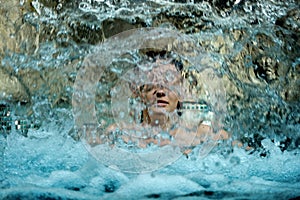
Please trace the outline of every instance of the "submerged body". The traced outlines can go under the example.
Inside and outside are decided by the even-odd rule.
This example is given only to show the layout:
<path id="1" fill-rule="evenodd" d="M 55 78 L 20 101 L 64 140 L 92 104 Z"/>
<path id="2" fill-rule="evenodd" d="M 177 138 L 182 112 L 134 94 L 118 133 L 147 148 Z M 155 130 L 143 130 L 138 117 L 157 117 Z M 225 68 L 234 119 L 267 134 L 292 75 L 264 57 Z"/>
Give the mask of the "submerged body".
<path id="1" fill-rule="evenodd" d="M 119 146 L 126 145 L 131 147 L 146 148 L 152 145 L 159 146 L 172 145 L 180 148 L 183 153 L 187 154 L 196 146 L 211 140 L 214 145 L 219 140 L 224 140 L 229 138 L 229 134 L 214 124 L 213 112 L 209 111 L 207 103 L 205 102 L 186 101 L 186 96 L 179 92 L 182 85 L 183 78 L 181 74 L 174 64 L 163 60 L 156 60 L 157 67 L 153 68 L 149 76 L 153 81 L 149 83 L 138 86 L 128 85 L 132 88 L 132 98 L 137 99 L 143 106 L 141 111 L 132 114 L 132 119 L 139 119 L 138 123 L 128 123 L 120 121 L 115 124 L 110 125 L 102 136 L 88 143 L 94 145 L 106 143 L 112 146 Z M 166 75 L 173 77 L 166 82 Z"/>

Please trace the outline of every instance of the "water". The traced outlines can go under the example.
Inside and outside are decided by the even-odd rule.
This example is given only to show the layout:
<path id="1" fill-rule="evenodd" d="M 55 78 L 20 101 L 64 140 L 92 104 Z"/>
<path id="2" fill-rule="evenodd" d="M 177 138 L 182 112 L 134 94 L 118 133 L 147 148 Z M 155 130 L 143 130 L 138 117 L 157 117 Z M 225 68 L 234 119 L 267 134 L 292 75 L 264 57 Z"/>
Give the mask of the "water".
<path id="1" fill-rule="evenodd" d="M 2 39 L 0 46 L 1 71 L 0 76 L 0 114 L 1 119 L 0 150 L 1 161 L 0 168 L 0 199 L 149 199 L 153 198 L 166 199 L 292 199 L 300 196 L 299 104 L 299 20 L 297 21 L 299 2 L 295 1 L 229 1 L 223 4 L 219 0 L 213 3 L 198 1 L 95 1 L 59 1 L 55 2 L 37 0 L 0 2 L 1 18 L 0 32 Z M 143 82 L 148 80 L 146 76 L 129 73 L 137 63 L 141 63 L 141 70 L 146 71 L 154 67 L 144 62 L 138 51 L 144 45 L 138 41 L 158 40 L 164 38 L 157 48 L 163 48 L 163 44 L 181 38 L 176 50 L 195 64 L 194 68 L 201 71 L 208 67 L 212 67 L 217 70 L 219 78 L 212 79 L 219 90 L 209 98 L 215 101 L 216 112 L 221 113 L 224 118 L 220 117 L 225 129 L 232 134 L 232 140 L 237 139 L 254 148 L 248 151 L 244 148 L 232 147 L 231 140 L 222 142 L 208 151 L 203 151 L 203 146 L 196 147 L 188 156 L 181 156 L 180 152 L 167 149 L 151 154 L 156 148 L 146 151 L 147 159 L 141 154 L 138 161 L 137 152 L 108 151 L 97 155 L 102 155 L 101 160 L 78 139 L 76 128 L 83 122 L 100 122 L 101 126 L 96 125 L 95 131 L 118 121 L 111 108 L 112 88 L 117 89 L 127 79 Z M 75 105 L 72 96 L 77 90 L 76 81 L 87 61 L 92 58 L 92 62 L 100 61 L 107 65 L 101 73 L 99 83 L 91 82 L 98 77 L 84 75 L 93 90 L 89 98 L 93 98 L 95 111 L 91 116 L 87 111 L 83 118 L 78 119 L 77 112 L 88 108 L 83 104 Z M 118 39 L 107 43 L 107 38 L 124 31 L 136 28 L 160 26 L 150 33 L 145 31 L 119 35 Z M 127 111 L 115 106 L 119 117 L 124 118 Z M 152 172 L 138 171 L 131 173 L 139 167 Z M 164 30 L 161 37 L 155 30 Z M 197 40 L 198 46 L 190 45 Z M 209 85 L 211 91 L 217 88 Z"/>

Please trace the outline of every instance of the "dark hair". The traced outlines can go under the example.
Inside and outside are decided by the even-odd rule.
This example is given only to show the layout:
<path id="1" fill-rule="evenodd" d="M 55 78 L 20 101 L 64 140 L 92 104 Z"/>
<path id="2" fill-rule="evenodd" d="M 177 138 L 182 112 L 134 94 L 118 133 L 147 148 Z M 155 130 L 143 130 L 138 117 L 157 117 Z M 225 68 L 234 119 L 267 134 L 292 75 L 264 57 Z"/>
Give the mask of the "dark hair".
<path id="1" fill-rule="evenodd" d="M 166 51 L 164 50 L 158 51 L 152 50 L 150 50 L 143 53 L 143 54 L 147 56 L 147 58 L 153 60 L 151 61 L 156 62 L 157 59 L 160 59 L 173 58 L 171 61 L 172 64 L 174 64 L 178 72 L 182 72 L 183 68 L 183 64 L 181 60 L 178 56 L 175 55 L 175 53 Z M 177 58 L 174 58 L 175 56 Z"/>

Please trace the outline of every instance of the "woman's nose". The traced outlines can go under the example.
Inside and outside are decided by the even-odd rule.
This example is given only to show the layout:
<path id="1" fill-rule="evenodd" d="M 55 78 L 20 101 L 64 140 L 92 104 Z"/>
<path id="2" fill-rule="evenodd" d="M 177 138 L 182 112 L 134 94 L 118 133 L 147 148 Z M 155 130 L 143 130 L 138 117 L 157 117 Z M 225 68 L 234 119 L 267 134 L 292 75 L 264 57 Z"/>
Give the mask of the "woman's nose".
<path id="1" fill-rule="evenodd" d="M 154 94 L 155 94 L 157 98 L 163 97 L 167 95 L 166 94 L 164 90 L 160 89 L 158 90 L 156 90 Z"/>

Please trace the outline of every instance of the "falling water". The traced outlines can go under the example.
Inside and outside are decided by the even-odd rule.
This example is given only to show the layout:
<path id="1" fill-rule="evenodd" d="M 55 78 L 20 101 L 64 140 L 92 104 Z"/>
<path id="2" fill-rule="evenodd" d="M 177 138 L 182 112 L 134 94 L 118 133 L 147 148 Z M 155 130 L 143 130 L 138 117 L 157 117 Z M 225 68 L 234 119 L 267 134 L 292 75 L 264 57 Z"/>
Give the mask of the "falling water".
<path id="1" fill-rule="evenodd" d="M 172 198 L 241 199 L 292 199 L 300 196 L 300 171 L 299 146 L 300 142 L 299 77 L 299 0 L 261 2 L 249 1 L 179 1 L 83 0 L 73 1 L 61 0 L 55 1 L 41 0 L 19 1 L 0 1 L 0 33 L 1 37 L 0 48 L 0 157 L 0 197 L 4 199 L 148 199 L 155 198 L 168 199 Z M 137 75 L 133 70 L 138 64 L 142 71 L 152 70 L 154 66 L 144 61 L 140 53 L 146 48 L 166 49 L 173 51 L 183 59 L 189 61 L 191 68 L 203 73 L 206 68 L 214 69 L 217 78 L 211 79 L 207 86 L 216 112 L 221 113 L 222 127 L 231 134 L 231 139 L 221 142 L 203 156 L 199 156 L 204 146 L 198 145 L 187 157 L 166 148 L 157 155 L 155 146 L 146 153 L 152 153 L 144 163 L 137 159 L 136 152 L 129 151 L 131 155 L 108 150 L 108 146 L 102 148 L 100 154 L 96 154 L 80 140 L 77 129 L 81 123 L 94 122 L 98 125 L 106 127 L 126 117 L 126 113 L 113 91 L 126 92 L 122 81 L 135 80 L 140 83 L 149 81 L 142 75 Z M 91 101 L 84 104 L 73 104 L 78 91 L 90 96 L 91 88 Z M 96 75 L 87 73 L 87 63 L 96 64 Z M 240 140 L 245 147 L 240 148 L 230 145 L 233 140 Z M 94 113 L 85 112 L 90 104 Z M 80 74 L 86 82 L 78 84 Z M 165 160 L 160 162 L 157 157 Z"/>

